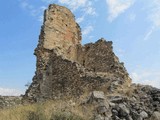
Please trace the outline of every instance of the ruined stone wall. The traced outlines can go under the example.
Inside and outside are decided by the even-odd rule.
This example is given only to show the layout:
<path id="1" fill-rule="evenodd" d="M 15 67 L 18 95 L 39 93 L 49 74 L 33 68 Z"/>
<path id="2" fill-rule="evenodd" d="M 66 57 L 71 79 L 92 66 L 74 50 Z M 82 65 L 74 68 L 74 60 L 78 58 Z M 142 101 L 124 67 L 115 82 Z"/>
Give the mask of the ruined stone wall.
<path id="1" fill-rule="evenodd" d="M 48 66 L 52 51 L 54 49 L 57 55 L 61 55 L 67 59 L 71 60 L 72 61 L 76 61 L 77 59 L 77 46 L 80 44 L 81 40 L 81 34 L 79 25 L 75 22 L 75 20 L 74 16 L 69 9 L 68 9 L 64 7 L 53 4 L 52 3 L 46 11 L 45 9 L 44 17 L 44 21 L 39 38 L 39 42 L 36 49 L 34 53 L 37 57 L 36 68 L 35 76 L 33 78 L 33 82 L 29 88 L 26 92 L 27 97 L 35 101 L 34 98 L 39 98 L 40 95 L 45 93 L 44 92 L 42 93 L 41 89 L 45 88 L 41 86 L 48 86 L 46 81 L 49 81 L 50 79 L 46 74 L 46 70 L 48 70 Z M 48 95 L 44 95 L 42 96 L 46 96 Z"/>
<path id="2" fill-rule="evenodd" d="M 75 98 L 79 97 L 85 93 L 85 91 L 101 90 L 103 89 L 107 92 L 108 89 L 110 89 L 110 85 L 109 82 L 117 81 L 123 83 L 124 79 L 121 77 L 117 76 L 113 73 L 114 74 L 110 74 L 106 72 L 100 73 L 93 71 L 91 71 L 87 69 L 83 66 L 77 62 L 74 62 L 67 59 L 61 55 L 57 55 L 56 51 L 54 50 L 53 50 L 51 55 L 47 66 L 46 69 L 43 74 L 43 80 L 39 85 L 39 92 L 36 92 L 35 96 L 32 99 L 34 98 L 35 101 L 42 101 L 46 99 L 54 99 L 69 98 L 73 97 Z"/>
<path id="3" fill-rule="evenodd" d="M 41 97 L 46 98 L 60 98 L 64 96 L 65 95 L 74 95 L 74 94 L 78 95 L 78 88 L 80 87 L 77 82 L 79 81 L 80 83 L 80 76 L 78 68 L 78 64 L 77 63 L 64 58 L 63 56 L 59 55 L 58 56 L 54 50 L 53 52 L 48 65 L 48 69 L 47 69 L 45 74 L 46 78 L 42 83 L 40 86 L 41 96 Z"/>
<path id="4" fill-rule="evenodd" d="M 82 52 L 81 50 L 80 53 L 79 60 L 82 65 L 86 67 L 84 68 L 91 69 L 92 71 L 99 72 L 109 72 L 111 70 L 111 66 L 117 62 L 119 61 L 116 61 L 115 56 L 112 50 L 112 42 L 108 41 L 110 42 L 108 42 L 103 39 L 101 39 L 99 40 L 95 43 L 91 43 L 84 45 Z"/>
<path id="5" fill-rule="evenodd" d="M 94 72 L 99 72 L 106 73 L 104 72 L 111 73 L 117 73 L 117 75 L 128 76 L 128 74 L 123 64 L 124 63 L 120 63 L 118 57 L 114 54 L 113 50 L 112 43 L 111 41 L 106 41 L 105 39 L 101 38 L 95 43 L 91 43 L 87 44 L 82 47 L 79 47 L 78 52 L 78 62 L 85 67 L 85 68 L 90 70 Z"/>
<path id="6" fill-rule="evenodd" d="M 42 48 L 50 50 L 57 48 L 58 49 L 60 54 L 62 54 L 67 58 L 72 60 L 76 60 L 77 56 L 76 50 L 76 46 L 81 43 L 81 34 L 79 25 L 75 22 L 75 20 L 74 16 L 69 9 L 65 8 L 66 7 L 58 6 L 53 4 L 49 6 L 48 10 L 45 11 L 44 24 L 42 28 L 42 32 L 40 37 L 40 41 L 39 44 Z"/>
<path id="7" fill-rule="evenodd" d="M 127 81 L 131 81 L 126 70 L 122 63 L 120 63 L 118 59 L 115 55 L 112 48 L 112 42 L 104 40 L 103 38 L 99 40 L 95 43 L 90 43 L 83 46 L 80 44 L 81 40 L 81 33 L 79 25 L 75 21 L 73 14 L 67 8 L 53 4 L 49 6 L 49 7 L 45 12 L 44 17 L 44 21 L 39 38 L 39 42 L 37 47 L 35 50 L 35 54 L 37 58 L 36 69 L 35 76 L 33 77 L 33 81 L 23 98 L 31 102 L 41 101 L 46 99 L 50 99 L 61 98 L 65 96 L 70 97 L 75 96 L 73 97 L 78 97 L 84 93 L 85 91 L 100 90 L 104 88 L 107 91 L 109 87 L 108 85 L 114 81 L 119 81 L 114 84 L 122 84 Z"/>

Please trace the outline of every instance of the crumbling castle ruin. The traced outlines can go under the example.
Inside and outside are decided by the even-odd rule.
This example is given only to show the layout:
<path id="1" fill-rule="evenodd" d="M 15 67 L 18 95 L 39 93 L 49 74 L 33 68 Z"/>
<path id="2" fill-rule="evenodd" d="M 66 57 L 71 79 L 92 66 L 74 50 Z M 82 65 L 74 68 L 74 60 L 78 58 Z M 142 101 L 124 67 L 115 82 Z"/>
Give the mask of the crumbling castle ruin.
<path id="1" fill-rule="evenodd" d="M 81 30 L 79 26 L 75 21 L 74 16 L 68 8 L 53 4 L 45 11 L 44 17 L 44 21 L 39 38 L 39 43 L 34 53 L 37 57 L 36 70 L 32 83 L 26 91 L 25 95 L 17 97 L 5 96 L 0 96 L 0 109 L 10 108 L 16 105 L 23 105 L 23 104 L 39 102 L 38 108 L 35 112 L 29 111 L 29 120 L 38 119 L 36 120 L 43 119 L 42 115 L 46 116 L 50 120 L 55 120 L 54 114 L 59 114 L 62 120 L 68 119 L 60 114 L 58 113 L 65 113 L 65 115 L 77 115 L 84 120 L 160 120 L 160 90 L 151 86 L 136 84 L 132 84 L 129 76 L 122 62 L 119 62 L 118 57 L 114 54 L 111 41 L 107 41 L 102 38 L 96 42 L 83 45 L 81 45 Z M 41 110 L 40 103 L 46 103 L 50 105 L 47 107 L 43 106 L 44 110 L 43 109 L 44 114 L 39 114 Z M 27 108 L 22 111 L 17 107 L 18 115 L 24 112 L 27 112 Z M 6 116 L 2 111 L 2 115 L 6 120 Z M 10 112 L 13 114 L 16 112 Z M 47 100 L 50 101 L 43 102 Z"/>
<path id="2" fill-rule="evenodd" d="M 39 101 L 46 99 L 51 99 L 73 96 L 78 97 L 86 91 L 100 90 L 104 89 L 106 93 L 108 89 L 112 89 L 107 85 L 111 81 L 118 81 L 118 84 L 128 83 L 128 86 L 131 81 L 125 68 L 122 63 L 120 63 L 118 59 L 113 52 L 112 43 L 111 41 L 107 41 L 102 38 L 95 43 L 90 43 L 85 45 L 81 45 L 81 30 L 79 26 L 75 21 L 75 17 L 70 10 L 64 7 L 52 4 L 45 12 L 44 17 L 44 21 L 39 38 L 39 42 L 34 54 L 36 55 L 37 59 L 36 70 L 35 75 L 33 78 L 33 83 L 31 84 L 24 97 L 24 99 L 34 102 Z"/>

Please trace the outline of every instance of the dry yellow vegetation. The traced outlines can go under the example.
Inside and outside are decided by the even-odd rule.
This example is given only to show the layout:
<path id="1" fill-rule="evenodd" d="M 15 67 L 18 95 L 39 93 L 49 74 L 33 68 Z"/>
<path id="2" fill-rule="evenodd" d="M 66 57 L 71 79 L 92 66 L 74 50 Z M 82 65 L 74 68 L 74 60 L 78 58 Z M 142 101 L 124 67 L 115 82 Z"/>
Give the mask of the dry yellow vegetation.
<path id="1" fill-rule="evenodd" d="M 75 106 L 74 102 L 70 101 L 64 101 L 58 100 L 60 101 L 49 101 L 42 103 L 38 103 L 30 105 L 20 105 L 15 107 L 3 109 L 0 110 L 0 120 L 86 120 L 82 112 L 83 111 L 81 107 L 77 106 Z"/>

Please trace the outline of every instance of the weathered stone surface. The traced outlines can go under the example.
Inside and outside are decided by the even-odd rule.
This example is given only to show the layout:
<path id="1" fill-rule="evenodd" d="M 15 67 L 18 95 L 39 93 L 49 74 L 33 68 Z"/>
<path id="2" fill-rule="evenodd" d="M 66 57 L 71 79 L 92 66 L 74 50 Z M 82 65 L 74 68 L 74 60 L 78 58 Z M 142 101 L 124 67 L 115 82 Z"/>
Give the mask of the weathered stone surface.
<path id="1" fill-rule="evenodd" d="M 120 109 L 119 113 L 121 114 L 119 115 L 125 117 L 129 115 L 130 112 L 128 108 L 123 104 L 119 104 L 119 106 L 118 106 Z"/>
<path id="2" fill-rule="evenodd" d="M 140 114 L 143 119 L 148 118 L 148 114 L 144 111 L 143 110 Z"/>
<path id="3" fill-rule="evenodd" d="M 151 120 L 160 120 L 160 112 L 154 112 L 150 119 Z"/>
<path id="4" fill-rule="evenodd" d="M 92 91 L 96 90 L 109 89 L 110 85 L 106 85 L 110 82 L 112 84 L 112 92 L 120 85 L 126 83 L 130 84 L 131 79 L 130 79 L 126 70 L 122 63 L 119 62 L 118 57 L 116 57 L 112 49 L 112 41 L 107 41 L 102 38 L 95 43 L 90 43 L 83 46 L 81 44 L 81 33 L 79 25 L 75 21 L 74 15 L 72 14 L 70 10 L 64 7 L 53 4 L 45 11 L 44 18 L 44 22 L 42 27 L 38 45 L 35 50 L 35 54 L 37 58 L 36 71 L 35 75 L 33 78 L 33 83 L 31 84 L 24 97 L 24 100 L 31 102 L 41 101 L 47 99 L 53 99 L 66 97 L 73 96 L 78 97 L 84 93 L 84 90 Z M 118 80 L 120 82 L 114 82 Z"/>
<path id="5" fill-rule="evenodd" d="M 75 22 L 75 20 L 74 16 L 69 9 L 66 8 L 61 6 L 55 5 L 54 4 L 49 6 L 48 10 L 45 11 L 44 19 L 44 23 L 42 27 L 39 43 L 37 48 L 36 49 L 35 54 L 38 55 L 39 50 L 43 49 L 52 50 L 56 48 L 60 48 L 58 50 L 60 54 L 71 60 L 76 60 L 77 58 L 77 49 L 76 45 L 79 45 L 81 41 L 81 34 L 79 25 Z"/>
<path id="6" fill-rule="evenodd" d="M 91 95 L 94 99 L 105 99 L 104 92 L 100 91 L 93 91 Z"/>
<path id="7" fill-rule="evenodd" d="M 110 96 L 108 97 L 112 103 L 123 103 L 121 102 L 125 101 L 126 98 L 123 96 Z"/>

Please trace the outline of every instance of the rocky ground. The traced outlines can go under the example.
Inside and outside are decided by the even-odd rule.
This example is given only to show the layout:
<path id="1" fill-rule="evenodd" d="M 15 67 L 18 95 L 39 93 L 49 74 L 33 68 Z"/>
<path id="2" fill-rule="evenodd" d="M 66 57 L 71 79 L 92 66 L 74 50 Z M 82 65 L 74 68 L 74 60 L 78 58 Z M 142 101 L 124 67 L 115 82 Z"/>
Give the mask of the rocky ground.
<path id="1" fill-rule="evenodd" d="M 84 103 L 83 105 L 86 106 L 89 104 L 93 106 L 94 106 L 94 116 L 95 120 L 160 120 L 160 90 L 152 87 L 150 86 L 137 85 L 133 84 L 130 89 L 131 90 L 127 90 L 128 93 L 126 94 L 120 92 L 120 91 L 117 93 L 105 95 L 104 92 L 100 91 L 93 91 L 89 97 Z"/>
<path id="2" fill-rule="evenodd" d="M 18 97 L 14 96 L 0 96 L 0 109 L 7 108 L 14 106 L 16 106 L 22 103 L 21 102 L 22 97 L 16 96 Z"/>
<path id="3" fill-rule="evenodd" d="M 72 114 L 79 114 L 83 115 L 82 120 L 160 120 L 160 89 L 155 88 L 150 86 L 141 85 L 133 84 L 129 87 L 123 86 L 120 84 L 116 84 L 114 80 L 110 85 L 112 86 L 112 89 L 110 89 L 106 92 L 104 91 L 93 91 L 88 93 L 88 92 L 83 95 L 78 99 L 73 98 L 71 99 L 65 98 L 58 100 L 58 98 L 55 103 L 54 102 L 53 100 L 52 104 L 55 104 L 53 109 L 57 109 L 59 111 L 68 115 Z M 0 105 L 1 109 L 9 109 L 21 104 L 21 97 L 2 97 L 1 95 L 0 100 Z M 57 119 L 52 119 L 52 117 L 49 118 L 51 119 L 43 119 L 46 120 L 55 120 Z M 127 87 L 124 90 L 123 87 Z M 65 103 L 61 102 L 65 100 Z M 47 109 L 51 109 L 49 107 L 49 105 Z M 75 113 L 75 111 L 79 112 Z M 66 119 L 63 120 L 67 120 L 67 117 Z M 59 100 L 58 104 L 57 103 Z"/>

